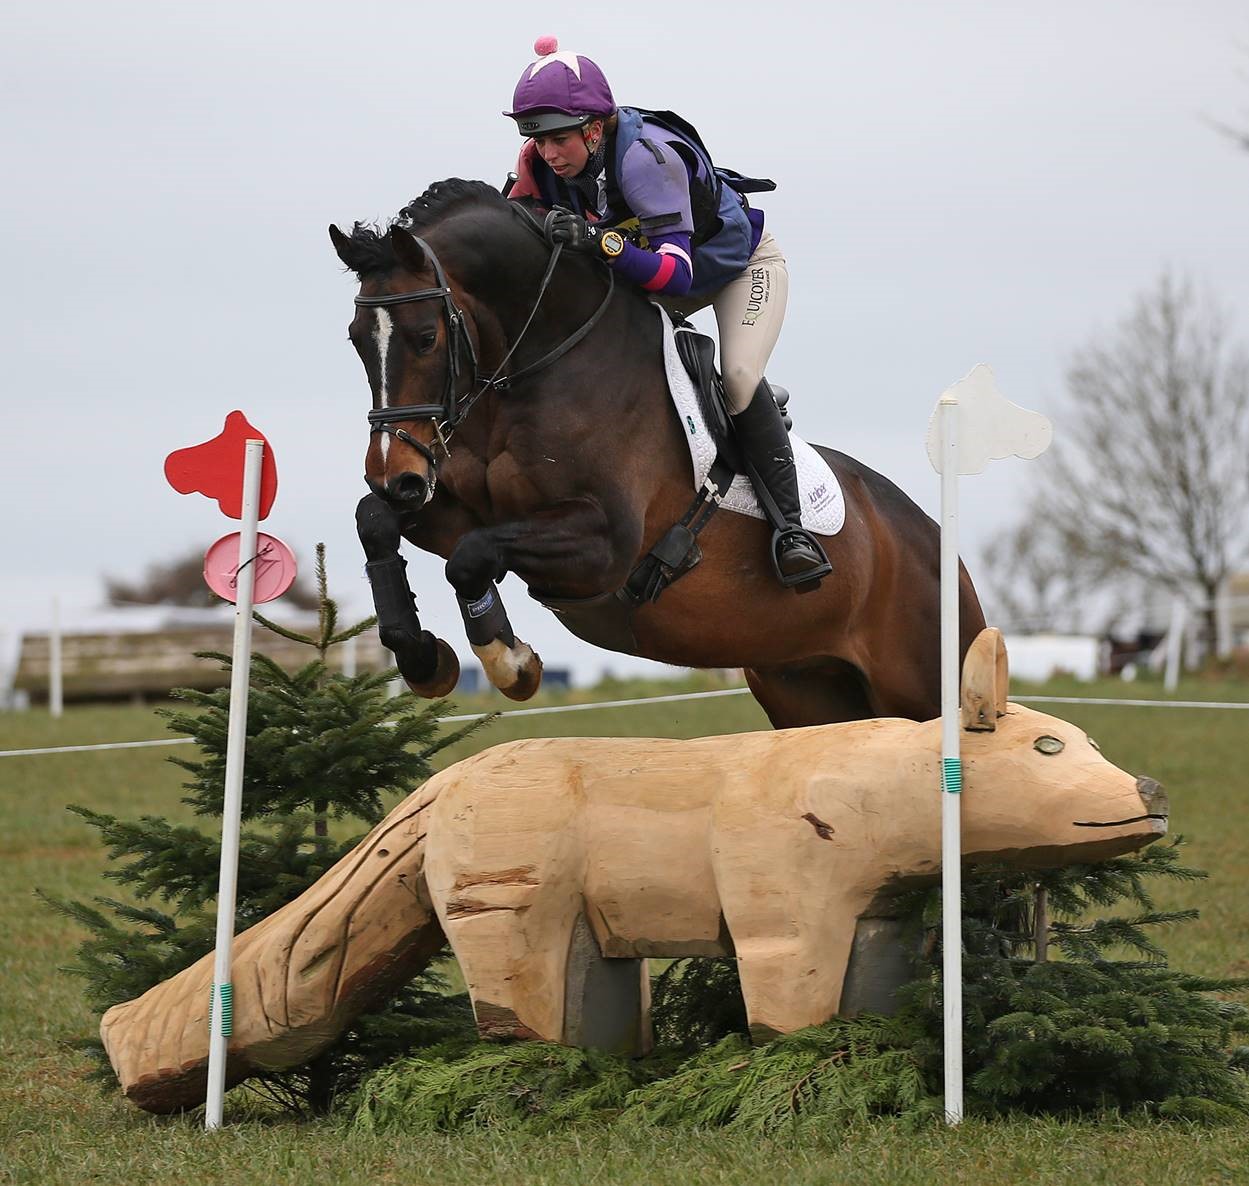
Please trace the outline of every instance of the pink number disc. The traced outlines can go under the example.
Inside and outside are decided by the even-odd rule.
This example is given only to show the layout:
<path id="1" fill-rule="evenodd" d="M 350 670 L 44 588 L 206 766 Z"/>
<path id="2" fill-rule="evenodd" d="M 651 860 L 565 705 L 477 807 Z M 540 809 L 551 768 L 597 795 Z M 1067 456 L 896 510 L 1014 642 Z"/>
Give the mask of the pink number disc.
<path id="1" fill-rule="evenodd" d="M 253 601 L 258 604 L 274 600 L 286 592 L 295 580 L 297 567 L 294 555 L 284 542 L 263 532 L 257 532 Z M 236 531 L 219 539 L 206 551 L 203 571 L 205 580 L 211 590 L 224 599 L 233 602 L 237 602 L 237 584 L 240 561 L 239 551 L 241 536 Z"/>

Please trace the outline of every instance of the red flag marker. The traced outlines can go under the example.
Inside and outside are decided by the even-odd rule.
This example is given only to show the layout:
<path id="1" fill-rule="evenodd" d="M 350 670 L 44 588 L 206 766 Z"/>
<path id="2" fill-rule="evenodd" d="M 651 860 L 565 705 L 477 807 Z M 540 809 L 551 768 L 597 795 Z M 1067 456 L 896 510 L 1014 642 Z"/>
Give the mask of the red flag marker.
<path id="1" fill-rule="evenodd" d="M 164 473 L 171 486 L 181 494 L 200 493 L 217 501 L 222 513 L 233 519 L 242 519 L 242 496 L 245 444 L 248 439 L 264 441 L 258 518 L 262 520 L 268 516 L 277 493 L 277 471 L 272 449 L 262 433 L 250 424 L 242 412 L 235 410 L 228 415 L 222 432 L 207 442 L 172 452 L 165 460 Z"/>

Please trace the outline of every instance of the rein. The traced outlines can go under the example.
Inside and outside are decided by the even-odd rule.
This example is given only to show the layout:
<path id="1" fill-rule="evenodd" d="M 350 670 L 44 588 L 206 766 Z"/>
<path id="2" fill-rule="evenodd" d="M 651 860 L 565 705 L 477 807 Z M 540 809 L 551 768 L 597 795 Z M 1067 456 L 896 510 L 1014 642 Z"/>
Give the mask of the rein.
<path id="1" fill-rule="evenodd" d="M 476 402 L 486 391 L 503 391 L 550 366 L 585 339 L 604 314 L 615 291 L 614 273 L 609 270 L 606 296 L 588 319 L 556 348 L 512 374 L 503 373 L 530 328 L 547 291 L 564 245 L 556 244 L 541 281 L 536 300 L 523 327 L 490 377 L 480 375 L 478 358 L 461 309 L 456 303 L 444 270 L 434 250 L 424 239 L 413 236 L 431 263 L 435 275 L 436 287 L 374 297 L 355 297 L 357 307 L 374 308 L 426 300 L 442 300 L 446 325 L 448 365 L 442 402 L 373 409 L 367 415 L 371 433 L 388 433 L 418 451 L 436 472 L 439 463 L 433 450 L 396 424 L 417 421 L 431 421 L 439 444 L 447 457 L 450 453 L 448 441 Z M 466 395 L 460 396 L 460 378 L 465 360 L 471 373 Z M 542 235 L 535 219 L 521 208 L 516 208 L 531 229 Z"/>

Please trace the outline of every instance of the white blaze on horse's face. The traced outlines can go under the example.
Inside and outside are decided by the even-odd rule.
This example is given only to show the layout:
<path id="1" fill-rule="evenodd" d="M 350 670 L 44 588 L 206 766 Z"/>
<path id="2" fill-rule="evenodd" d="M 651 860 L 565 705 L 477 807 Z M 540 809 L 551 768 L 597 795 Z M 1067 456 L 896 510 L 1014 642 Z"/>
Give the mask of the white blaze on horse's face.
<path id="1" fill-rule="evenodd" d="M 375 312 L 376 316 L 376 324 L 372 335 L 377 346 L 378 354 L 379 391 L 379 407 L 383 409 L 388 407 L 388 384 L 387 363 L 389 343 L 393 330 L 393 321 L 388 311 L 384 308 L 377 308 Z M 382 433 L 380 443 L 383 465 L 386 461 L 389 448 L 389 434 Z"/>

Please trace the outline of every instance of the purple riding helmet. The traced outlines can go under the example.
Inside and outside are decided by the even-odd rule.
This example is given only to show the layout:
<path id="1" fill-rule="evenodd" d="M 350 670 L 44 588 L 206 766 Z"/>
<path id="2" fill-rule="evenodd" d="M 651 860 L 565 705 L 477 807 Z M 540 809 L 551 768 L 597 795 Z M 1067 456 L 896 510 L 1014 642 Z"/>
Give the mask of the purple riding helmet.
<path id="1" fill-rule="evenodd" d="M 533 50 L 540 56 L 524 70 L 516 86 L 513 98 L 513 111 L 503 113 L 516 121 L 520 135 L 531 137 L 581 127 L 594 118 L 605 118 L 616 112 L 616 105 L 609 85 L 601 69 L 589 58 L 559 49 L 558 40 L 552 35 L 537 38 Z"/>

